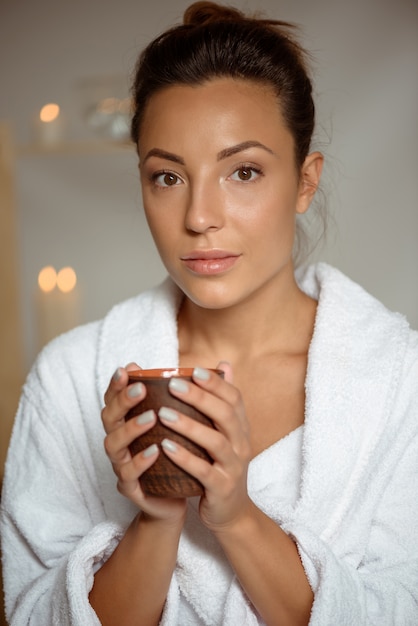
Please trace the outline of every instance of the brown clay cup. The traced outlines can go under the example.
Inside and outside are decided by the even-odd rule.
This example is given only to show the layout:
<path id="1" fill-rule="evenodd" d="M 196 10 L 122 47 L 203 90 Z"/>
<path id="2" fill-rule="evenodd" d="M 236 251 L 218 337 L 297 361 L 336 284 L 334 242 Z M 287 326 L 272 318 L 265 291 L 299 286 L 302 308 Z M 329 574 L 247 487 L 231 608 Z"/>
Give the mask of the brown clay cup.
<path id="1" fill-rule="evenodd" d="M 178 443 L 197 456 L 211 462 L 211 458 L 203 448 L 165 426 L 157 417 L 157 422 L 151 429 L 133 441 L 129 448 L 132 456 L 156 443 L 160 449 L 160 454 L 155 462 L 140 478 L 141 486 L 145 494 L 161 497 L 189 497 L 203 494 L 203 487 L 198 480 L 180 468 L 166 456 L 161 448 L 161 441 L 166 437 Z M 193 368 L 167 368 L 163 369 L 146 369 L 129 372 L 129 383 L 142 382 L 146 387 L 146 397 L 126 414 L 125 419 L 128 420 L 152 408 L 157 415 L 160 408 L 166 406 L 182 413 L 208 426 L 213 427 L 213 422 L 206 416 L 191 406 L 172 396 L 168 388 L 169 378 L 178 377 L 191 381 Z M 222 376 L 222 370 L 211 370 Z"/>

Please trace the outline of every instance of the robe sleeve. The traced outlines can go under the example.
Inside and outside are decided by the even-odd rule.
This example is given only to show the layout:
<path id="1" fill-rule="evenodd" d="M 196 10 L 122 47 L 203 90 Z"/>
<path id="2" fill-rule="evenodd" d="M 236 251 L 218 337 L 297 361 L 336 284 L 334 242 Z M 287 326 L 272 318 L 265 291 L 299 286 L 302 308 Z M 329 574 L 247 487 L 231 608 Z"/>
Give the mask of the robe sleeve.
<path id="1" fill-rule="evenodd" d="M 11 626 L 31 626 L 60 625 L 95 626 L 100 623 L 88 600 L 88 595 L 94 581 L 94 573 L 114 550 L 124 531 L 118 524 L 106 519 L 98 491 L 88 444 L 84 435 L 80 438 L 80 404 L 90 418 L 101 420 L 97 401 L 80 398 L 80 391 L 74 392 L 71 371 L 64 371 L 63 363 L 57 360 L 41 357 L 29 376 L 23 392 L 15 421 L 7 458 L 1 508 L 2 551 L 5 599 L 7 619 Z"/>

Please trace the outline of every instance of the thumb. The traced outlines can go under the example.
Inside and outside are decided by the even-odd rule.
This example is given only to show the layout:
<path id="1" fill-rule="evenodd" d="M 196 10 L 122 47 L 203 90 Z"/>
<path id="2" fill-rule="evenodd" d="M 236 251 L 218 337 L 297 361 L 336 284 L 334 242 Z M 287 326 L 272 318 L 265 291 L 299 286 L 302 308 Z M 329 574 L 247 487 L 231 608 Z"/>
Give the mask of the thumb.
<path id="1" fill-rule="evenodd" d="M 217 366 L 217 369 L 223 370 L 224 374 L 224 378 L 227 382 L 232 383 L 233 383 L 233 372 L 232 367 L 230 363 L 226 361 L 220 361 Z"/>

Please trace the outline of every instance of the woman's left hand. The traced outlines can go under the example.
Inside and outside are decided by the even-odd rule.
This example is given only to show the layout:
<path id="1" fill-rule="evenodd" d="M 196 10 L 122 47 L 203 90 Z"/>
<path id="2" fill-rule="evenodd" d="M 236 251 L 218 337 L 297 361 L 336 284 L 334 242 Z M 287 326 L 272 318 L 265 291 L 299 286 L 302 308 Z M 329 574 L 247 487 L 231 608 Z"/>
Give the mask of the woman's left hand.
<path id="1" fill-rule="evenodd" d="M 202 521 L 211 530 L 216 531 L 235 523 L 241 515 L 246 513 L 251 502 L 247 492 L 247 472 L 251 454 L 248 422 L 241 393 L 232 383 L 232 367 L 227 363 L 222 362 L 217 366 L 226 374 L 224 379 L 215 373 L 201 368 L 195 368 L 192 383 L 181 380 L 179 387 L 169 387 L 172 395 L 191 405 L 211 419 L 215 425 L 214 429 L 206 426 L 181 413 L 170 412 L 173 419 L 167 420 L 160 416 L 161 421 L 167 426 L 204 448 L 213 460 L 213 464 L 197 457 L 178 444 L 163 447 L 165 453 L 174 462 L 201 482 L 205 491 L 200 503 L 200 513 Z"/>

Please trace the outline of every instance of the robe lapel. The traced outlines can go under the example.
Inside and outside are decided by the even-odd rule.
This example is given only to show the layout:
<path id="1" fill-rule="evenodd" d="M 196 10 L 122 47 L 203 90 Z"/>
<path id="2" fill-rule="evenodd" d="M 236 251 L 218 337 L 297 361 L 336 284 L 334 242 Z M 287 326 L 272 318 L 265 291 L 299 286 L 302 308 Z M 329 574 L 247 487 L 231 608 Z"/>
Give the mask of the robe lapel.
<path id="1" fill-rule="evenodd" d="M 110 378 L 117 367 L 125 365 L 130 362 L 135 362 L 143 368 L 177 367 L 178 361 L 177 314 L 181 299 L 181 293 L 170 279 L 166 279 L 160 286 L 115 306 L 103 320 L 98 347 L 97 372 L 97 381 L 99 392 L 102 393 L 107 388 Z"/>
<path id="2" fill-rule="evenodd" d="M 352 502 L 361 481 L 366 479 L 373 453 L 384 435 L 397 387 L 401 361 L 405 351 L 408 327 L 401 316 L 389 312 L 376 300 L 336 270 L 324 264 L 319 264 L 301 284 L 305 291 L 313 293 L 319 280 L 320 286 L 319 303 L 314 334 L 310 347 L 306 385 L 306 404 L 301 495 L 294 512 L 325 539 L 330 539 L 340 525 Z"/>

